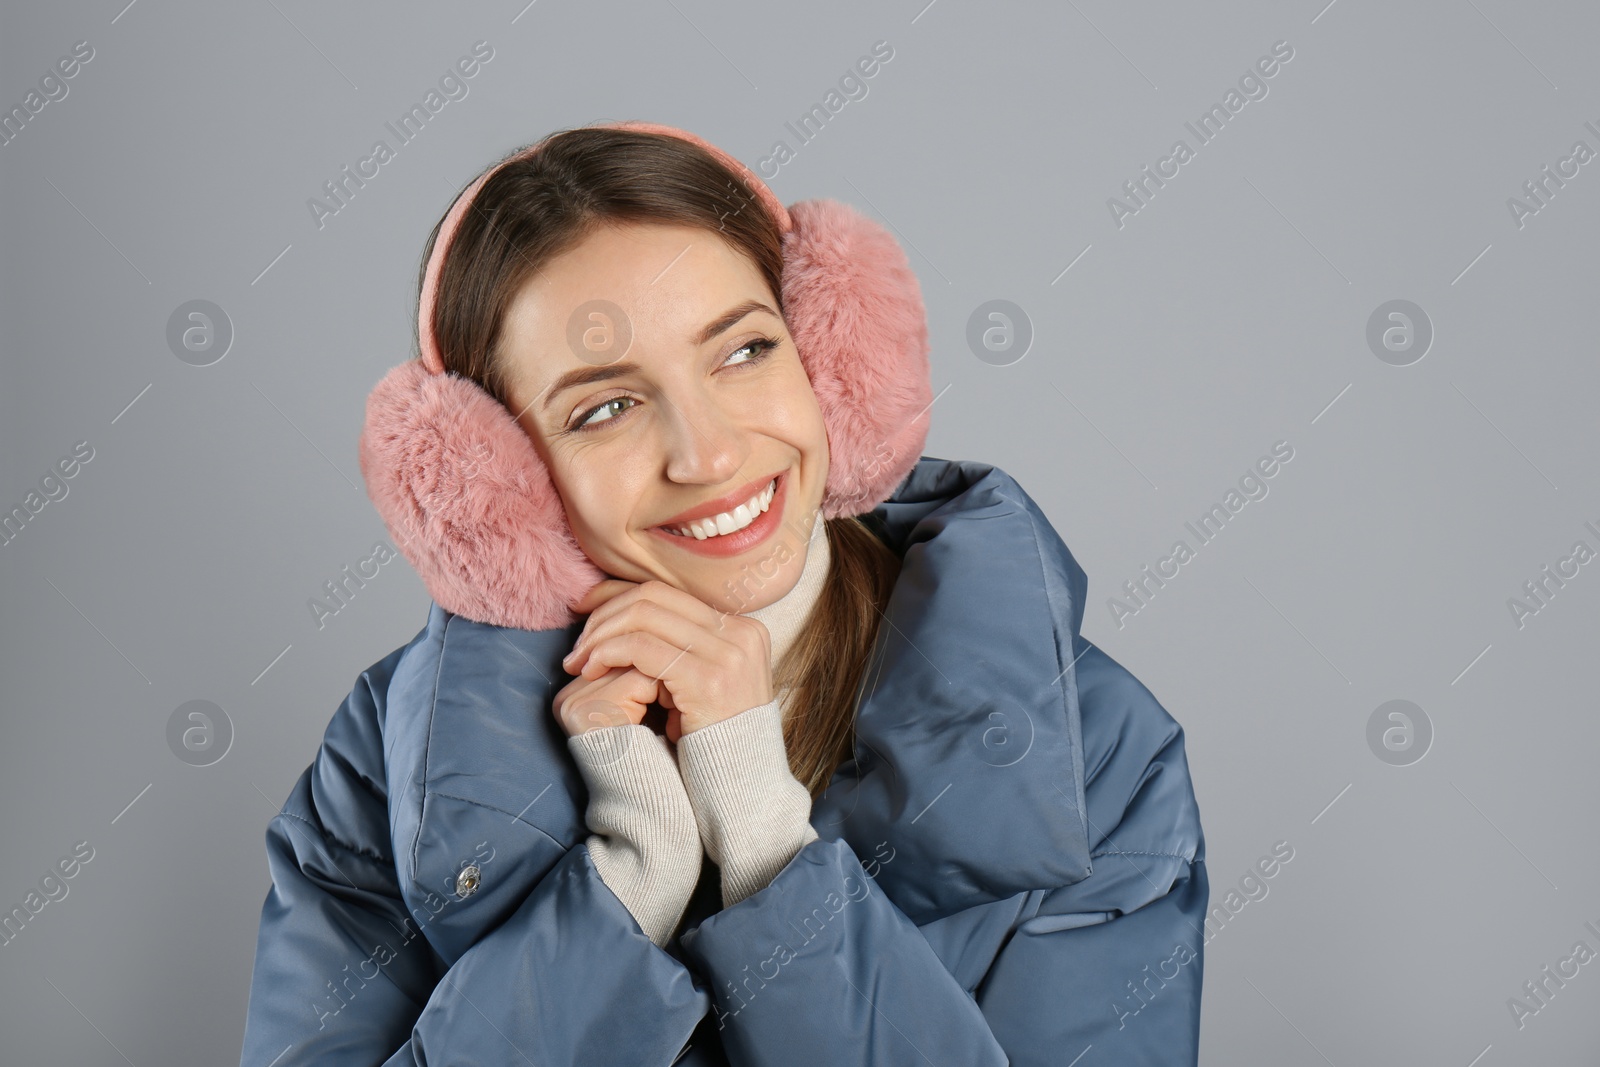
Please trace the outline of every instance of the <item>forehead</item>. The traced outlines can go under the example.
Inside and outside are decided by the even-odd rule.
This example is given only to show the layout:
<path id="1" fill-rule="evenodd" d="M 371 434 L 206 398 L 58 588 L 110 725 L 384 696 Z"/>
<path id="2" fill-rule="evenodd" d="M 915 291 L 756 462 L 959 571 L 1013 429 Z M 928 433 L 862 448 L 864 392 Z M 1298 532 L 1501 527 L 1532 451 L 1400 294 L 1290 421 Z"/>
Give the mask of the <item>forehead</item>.
<path id="1" fill-rule="evenodd" d="M 699 319 L 727 305 L 730 296 L 768 297 L 764 276 L 748 258 L 715 232 L 696 227 L 650 223 L 605 224 L 575 246 L 550 261 L 522 286 L 512 304 L 520 320 L 533 329 L 564 329 L 569 316 L 582 305 L 597 300 L 610 301 L 623 309 L 640 329 L 654 323 L 668 327 Z"/>
<path id="2" fill-rule="evenodd" d="M 609 362 L 579 353 L 602 351 L 615 351 L 615 340 L 626 336 L 629 359 L 648 360 L 650 351 L 673 350 L 690 343 L 704 326 L 736 303 L 753 299 L 777 307 L 764 275 L 747 256 L 714 231 L 696 227 L 652 223 L 604 224 L 571 249 L 555 257 L 522 285 L 505 312 L 499 348 L 518 378 L 527 373 L 542 381 L 582 363 Z"/>

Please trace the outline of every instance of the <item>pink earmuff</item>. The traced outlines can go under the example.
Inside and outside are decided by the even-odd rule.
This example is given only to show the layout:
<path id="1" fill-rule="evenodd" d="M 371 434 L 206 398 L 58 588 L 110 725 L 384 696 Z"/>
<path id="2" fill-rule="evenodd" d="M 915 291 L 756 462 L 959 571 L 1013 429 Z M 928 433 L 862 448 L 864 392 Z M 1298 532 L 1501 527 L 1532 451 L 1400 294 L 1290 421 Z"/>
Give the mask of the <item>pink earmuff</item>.
<path id="1" fill-rule="evenodd" d="M 358 450 L 369 497 L 432 597 L 446 611 L 480 622 L 529 630 L 565 627 L 577 619 L 569 606 L 606 576 L 578 547 L 551 476 L 524 431 L 507 409 L 474 382 L 445 371 L 431 327 L 439 275 L 460 221 L 484 182 L 501 167 L 538 152 L 541 142 L 512 155 L 480 176 L 457 198 L 442 223 L 427 265 L 419 301 L 419 357 L 392 368 L 370 393 Z M 782 299 L 786 322 L 824 416 L 831 460 L 822 503 L 824 518 L 864 514 L 888 498 L 917 461 L 926 440 L 932 396 L 927 323 L 919 286 L 902 250 L 889 231 L 840 201 L 804 200 L 787 209 L 765 183 L 735 159 L 700 138 L 674 127 L 631 121 L 598 126 L 679 137 L 704 149 L 746 181 L 783 232 Z"/>

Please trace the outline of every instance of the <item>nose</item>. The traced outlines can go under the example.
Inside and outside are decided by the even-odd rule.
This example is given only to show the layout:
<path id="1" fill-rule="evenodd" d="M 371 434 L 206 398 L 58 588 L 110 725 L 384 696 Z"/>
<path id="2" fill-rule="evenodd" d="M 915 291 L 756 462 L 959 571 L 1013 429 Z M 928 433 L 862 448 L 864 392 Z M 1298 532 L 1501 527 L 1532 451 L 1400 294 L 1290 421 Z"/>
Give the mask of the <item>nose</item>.
<path id="1" fill-rule="evenodd" d="M 673 482 L 693 484 L 719 484 L 728 481 L 744 466 L 749 454 L 748 433 L 704 390 L 680 391 L 668 399 L 665 426 L 666 477 Z"/>

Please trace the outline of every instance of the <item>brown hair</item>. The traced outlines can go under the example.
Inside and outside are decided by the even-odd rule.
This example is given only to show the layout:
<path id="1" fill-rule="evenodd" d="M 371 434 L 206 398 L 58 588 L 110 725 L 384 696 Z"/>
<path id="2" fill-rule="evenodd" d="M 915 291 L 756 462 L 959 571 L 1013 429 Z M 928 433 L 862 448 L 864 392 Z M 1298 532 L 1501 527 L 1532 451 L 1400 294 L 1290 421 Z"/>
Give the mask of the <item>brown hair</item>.
<path id="1" fill-rule="evenodd" d="M 507 405 L 507 382 L 497 349 L 505 313 L 518 292 L 550 260 L 576 246 L 606 223 L 651 222 L 699 227 L 719 235 L 760 269 L 782 314 L 782 233 L 745 181 L 698 146 L 669 134 L 587 127 L 552 133 L 533 156 L 505 164 L 482 185 L 461 221 L 441 268 L 432 326 L 445 370 L 473 381 Z M 858 687 L 875 643 L 882 614 L 898 573 L 899 559 L 859 517 L 841 517 L 824 521 L 832 560 L 820 597 L 786 656 L 774 669 L 774 689 L 792 688 L 783 732 L 792 773 L 819 798 L 839 763 L 851 756 Z M 436 224 L 424 250 L 418 289 L 440 227 Z"/>

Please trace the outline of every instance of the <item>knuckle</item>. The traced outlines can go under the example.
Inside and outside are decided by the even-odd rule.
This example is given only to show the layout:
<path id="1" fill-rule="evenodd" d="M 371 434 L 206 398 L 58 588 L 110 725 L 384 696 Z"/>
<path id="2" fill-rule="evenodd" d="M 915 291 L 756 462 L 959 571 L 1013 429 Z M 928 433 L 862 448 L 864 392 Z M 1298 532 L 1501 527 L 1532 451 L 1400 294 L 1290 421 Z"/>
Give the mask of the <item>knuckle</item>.
<path id="1" fill-rule="evenodd" d="M 760 620 L 748 619 L 749 626 L 741 627 L 738 633 L 738 638 L 742 643 L 742 649 L 751 654 L 766 652 L 770 647 L 770 633 L 767 628 Z"/>

